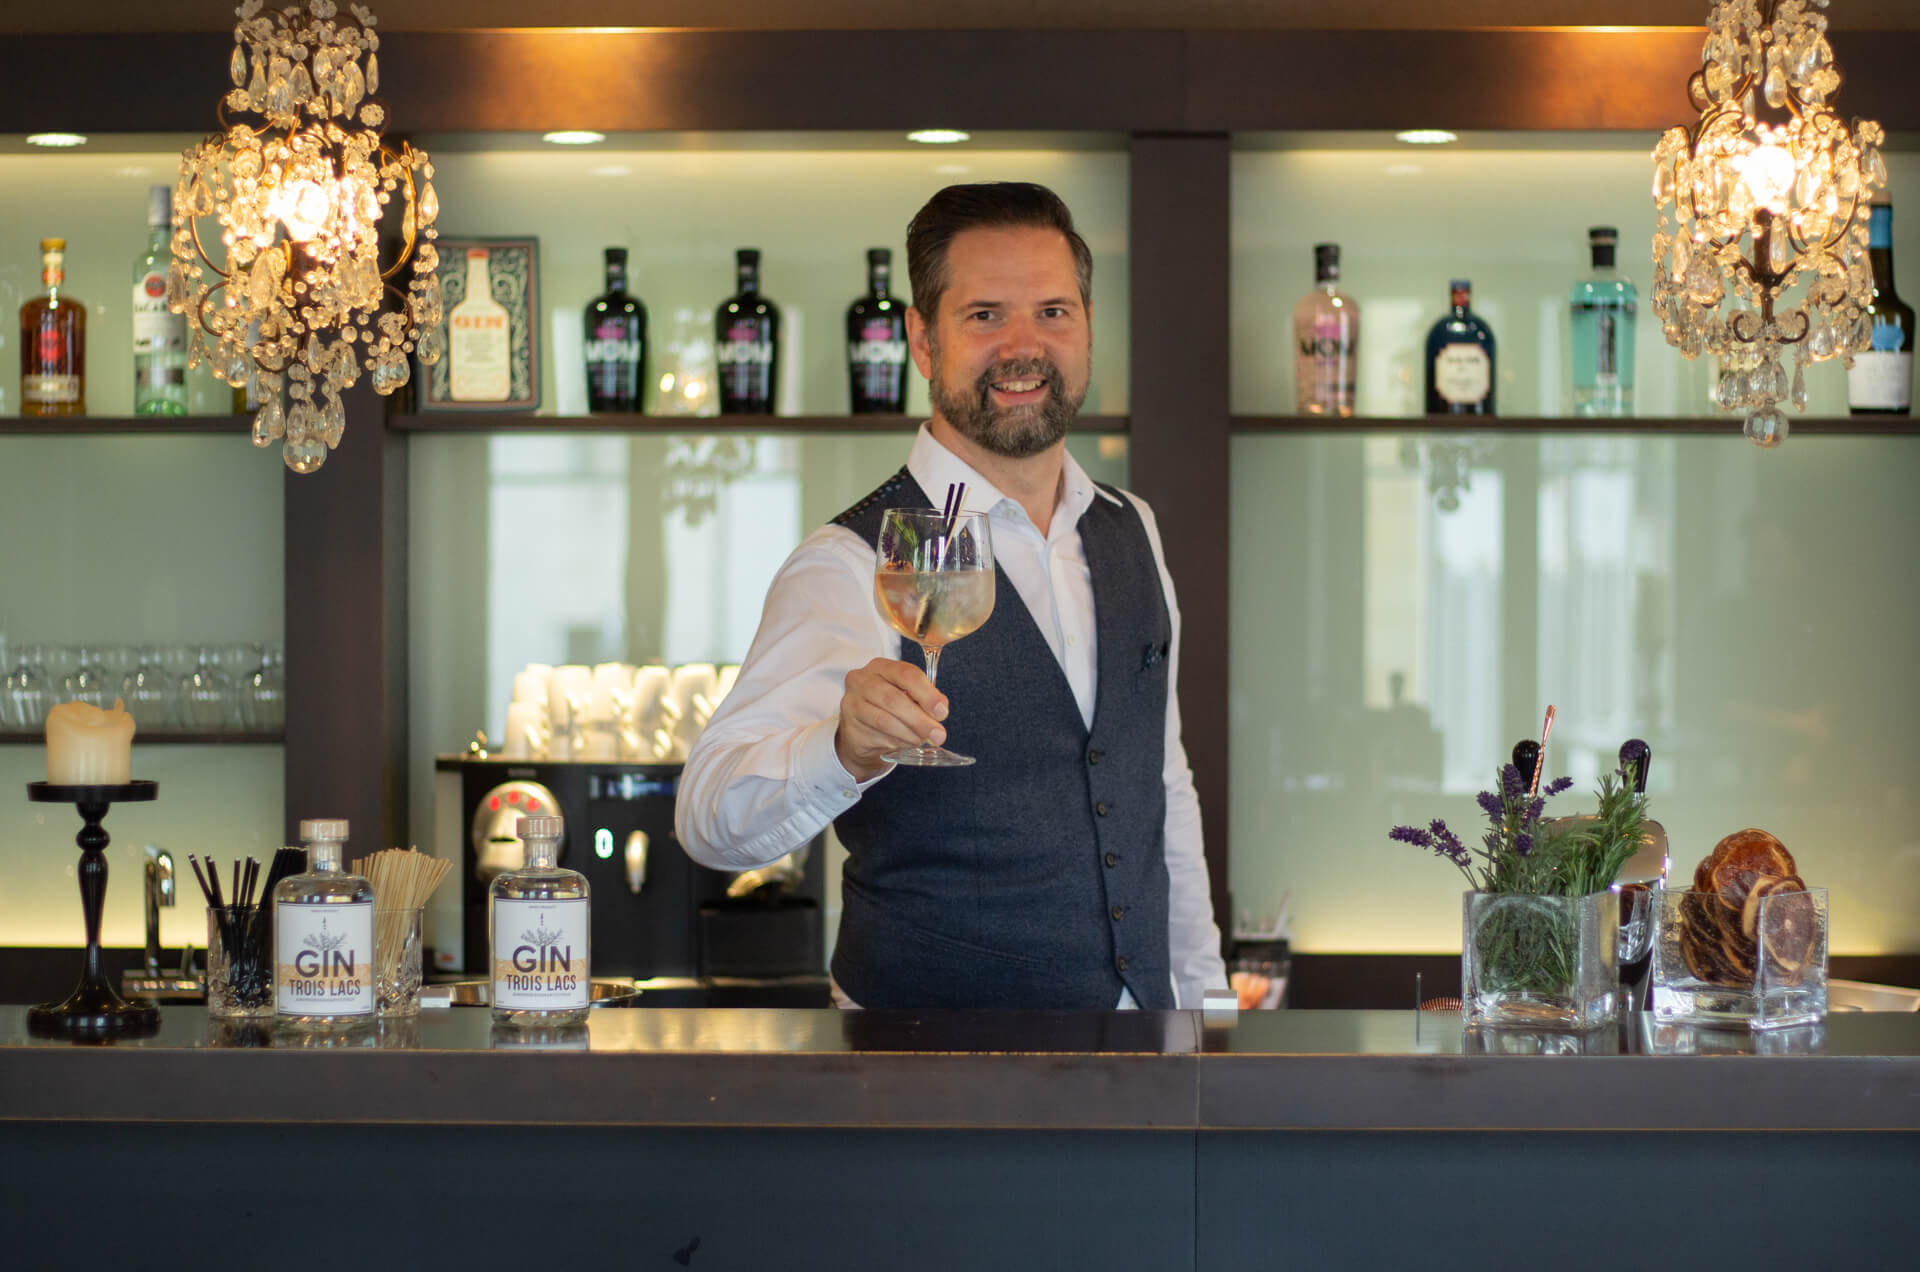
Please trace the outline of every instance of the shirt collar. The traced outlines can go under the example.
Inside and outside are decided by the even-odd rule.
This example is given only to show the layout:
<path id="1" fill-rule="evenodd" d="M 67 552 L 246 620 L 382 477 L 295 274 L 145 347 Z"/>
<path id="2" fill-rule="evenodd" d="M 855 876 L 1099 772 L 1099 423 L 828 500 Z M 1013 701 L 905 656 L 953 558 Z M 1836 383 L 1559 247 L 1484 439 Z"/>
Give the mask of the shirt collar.
<path id="1" fill-rule="evenodd" d="M 938 441 L 931 433 L 928 423 L 922 422 L 906 465 L 909 472 L 931 500 L 944 498 L 948 484 L 966 482 L 964 507 L 974 511 L 997 512 L 1003 503 L 1024 517 L 1024 510 L 965 461 Z M 1075 527 L 1096 496 L 1117 504 L 1119 499 L 1097 486 L 1069 451 L 1063 453 L 1061 484 L 1052 521 L 1052 528 Z"/>

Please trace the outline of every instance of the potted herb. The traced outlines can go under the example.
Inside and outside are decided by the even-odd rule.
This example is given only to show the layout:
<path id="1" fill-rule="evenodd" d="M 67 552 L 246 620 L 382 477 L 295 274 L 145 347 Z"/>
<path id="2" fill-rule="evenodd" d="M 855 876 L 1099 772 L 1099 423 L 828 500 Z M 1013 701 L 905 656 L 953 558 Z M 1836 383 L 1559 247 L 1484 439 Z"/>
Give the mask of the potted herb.
<path id="1" fill-rule="evenodd" d="M 1439 818 L 1426 827 L 1398 826 L 1389 833 L 1392 839 L 1432 851 L 1458 867 L 1472 887 L 1463 898 L 1462 1000 L 1469 1022 L 1580 1030 L 1610 1020 L 1617 996 L 1618 903 L 1608 887 L 1641 841 L 1646 796 L 1636 792 L 1637 767 L 1647 753 L 1643 743 L 1631 742 L 1622 748 L 1622 768 L 1601 779 L 1597 814 L 1546 820 L 1545 803 L 1572 786 L 1565 776 L 1542 787 L 1517 763 L 1500 768 L 1495 789 L 1476 796 L 1489 826 L 1471 848 Z"/>

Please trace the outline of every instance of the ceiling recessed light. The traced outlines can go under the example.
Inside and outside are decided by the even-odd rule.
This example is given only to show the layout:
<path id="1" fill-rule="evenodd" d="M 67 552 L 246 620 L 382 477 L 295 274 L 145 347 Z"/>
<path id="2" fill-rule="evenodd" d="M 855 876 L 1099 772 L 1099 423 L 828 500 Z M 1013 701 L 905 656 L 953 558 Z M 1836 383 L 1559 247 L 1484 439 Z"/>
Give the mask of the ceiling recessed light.
<path id="1" fill-rule="evenodd" d="M 587 130 L 558 130 L 548 132 L 543 135 L 543 142 L 559 145 L 590 145 L 602 142 L 606 139 L 603 133 Z"/>
<path id="2" fill-rule="evenodd" d="M 917 130 L 907 134 L 907 139 L 916 143 L 929 144 L 954 144 L 970 140 L 970 134 L 962 130 L 934 128 Z"/>
<path id="3" fill-rule="evenodd" d="M 1396 133 L 1396 139 L 1404 143 L 1422 145 L 1445 144 L 1458 140 L 1457 134 L 1450 131 L 1439 129 L 1413 129 Z"/>
<path id="4" fill-rule="evenodd" d="M 27 135 L 26 140 L 28 144 L 52 148 L 69 148 L 84 145 L 88 139 L 85 135 L 62 132 L 46 132 Z"/>

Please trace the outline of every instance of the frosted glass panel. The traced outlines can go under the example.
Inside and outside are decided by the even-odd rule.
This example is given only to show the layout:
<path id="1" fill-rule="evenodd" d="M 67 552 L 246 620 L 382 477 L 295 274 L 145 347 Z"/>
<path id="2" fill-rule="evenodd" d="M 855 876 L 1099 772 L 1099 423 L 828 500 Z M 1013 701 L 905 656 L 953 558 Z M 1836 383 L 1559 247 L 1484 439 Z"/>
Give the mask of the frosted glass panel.
<path id="1" fill-rule="evenodd" d="M 1477 826 L 1474 795 L 1551 702 L 1559 708 L 1548 768 L 1577 779 L 1559 811 L 1586 811 L 1622 740 L 1643 737 L 1653 746 L 1652 811 L 1670 832 L 1675 868 L 1686 875 L 1722 835 L 1752 825 L 1775 832 L 1793 849 L 1806 880 L 1832 889 L 1834 950 L 1851 954 L 1920 949 L 1920 849 L 1910 782 L 1920 751 L 1908 729 L 1919 692 L 1920 599 L 1909 557 L 1920 532 L 1920 449 L 1911 438 L 1804 438 L 1771 455 L 1731 437 L 1592 437 L 1485 433 L 1458 436 L 1317 434 L 1237 438 L 1233 444 L 1230 854 L 1236 904 L 1256 912 L 1290 889 L 1297 946 L 1314 951 L 1433 951 L 1459 948 L 1461 878 L 1447 863 L 1385 838 L 1390 826 L 1445 818 L 1457 831 Z"/>
<path id="2" fill-rule="evenodd" d="M 739 661 L 753 638 L 767 586 L 781 562 L 808 533 L 854 503 L 900 467 L 911 445 L 910 433 L 836 437 L 674 435 L 611 437 L 579 434 L 417 435 L 412 439 L 410 556 L 411 734 L 418 755 L 462 751 L 477 729 L 501 737 L 514 674 L 529 663 Z M 1124 482 L 1127 441 L 1117 436 L 1075 436 L 1068 447 L 1095 478 Z M 427 766 L 416 765 L 411 805 L 415 839 L 427 839 L 431 807 Z"/>
<path id="3" fill-rule="evenodd" d="M 132 414 L 131 292 L 135 260 L 145 254 L 148 186 L 175 184 L 182 147 L 199 138 L 182 136 L 174 149 L 117 153 L 86 151 L 0 156 L 0 416 L 19 414 L 18 311 L 24 300 L 41 292 L 41 238 L 65 238 L 66 291 L 87 306 L 86 406 L 90 415 L 123 416 Z M 228 414 L 231 409 L 231 390 L 200 369 L 188 373 L 189 411 L 193 414 Z M 112 138 L 95 138 L 96 145 L 109 145 Z"/>
<path id="4" fill-rule="evenodd" d="M 265 864 L 280 845 L 283 823 L 283 752 L 279 746 L 142 746 L 135 738 L 133 775 L 160 784 L 155 802 L 115 806 L 102 825 L 112 839 L 106 851 L 109 876 L 102 926 L 103 945 L 134 948 L 144 944 L 143 877 L 146 844 L 170 851 L 176 865 L 177 905 L 160 910 L 166 967 L 178 966 L 181 947 L 189 942 L 202 951 L 206 941 L 205 904 L 186 857 L 214 858 L 225 871 L 238 857 L 255 856 Z M 44 748 L 37 746 L 0 746 L 0 868 L 8 882 L 0 897 L 0 946 L 80 946 L 85 942 L 76 871 L 80 855 L 74 839 L 82 824 L 73 806 L 27 803 L 24 784 L 46 779 Z"/>
<path id="5" fill-rule="evenodd" d="M 1607 224 L 1620 230 L 1618 264 L 1638 287 L 1636 414 L 1652 417 L 1710 415 L 1711 359 L 1689 362 L 1668 346 L 1648 307 L 1655 212 L 1650 198 L 1652 134 L 1609 138 L 1607 149 L 1480 150 L 1397 145 L 1392 149 L 1242 151 L 1232 160 L 1232 405 L 1241 414 L 1294 414 L 1293 304 L 1313 286 L 1313 244 L 1336 241 L 1341 249 L 1342 288 L 1362 309 L 1356 411 L 1363 416 L 1404 416 L 1424 413 L 1424 335 L 1447 308 L 1449 278 L 1466 277 L 1473 283 L 1473 308 L 1492 326 L 1498 346 L 1497 409 L 1508 416 L 1564 416 L 1572 413 L 1567 290 L 1589 268 L 1587 229 Z M 1920 268 L 1920 163 L 1903 153 L 1890 156 L 1896 257 L 1911 279 Z M 1809 415 L 1846 415 L 1845 371 L 1836 361 L 1808 368 Z"/>
<path id="6" fill-rule="evenodd" d="M 26 644 L 98 647 L 112 672 L 116 647 L 283 641 L 283 465 L 235 436 L 0 437 L 0 534 L 8 545 L 0 572 L 0 658 Z M 116 808 L 107 821 L 111 875 L 103 940 L 125 946 L 144 939 L 138 888 L 142 845 L 150 841 L 172 850 L 187 880 L 186 852 L 259 855 L 277 846 L 282 824 L 282 748 L 143 745 L 136 735 L 133 775 L 162 783 L 158 802 Z M 30 742 L 0 745 L 0 907 L 0 945 L 77 945 L 82 937 L 75 879 L 77 818 L 72 809 L 26 803 L 23 783 L 45 779 L 44 747 Z M 189 882 L 179 909 L 164 912 L 168 941 L 204 943 L 204 921 L 191 903 Z"/>
<path id="7" fill-rule="evenodd" d="M 1055 190 L 1068 204 L 1095 257 L 1094 343 L 1099 352 L 1085 412 L 1117 414 L 1127 411 L 1127 162 L 1125 154 L 1039 151 L 843 151 L 812 149 L 733 151 L 616 150 L 601 146 L 578 150 L 460 152 L 447 146 L 433 150 L 443 233 L 451 237 L 534 234 L 540 239 L 543 358 L 541 405 L 544 413 L 583 414 L 585 389 L 581 361 L 581 309 L 604 290 L 602 250 L 609 245 L 630 248 L 630 290 L 647 305 L 656 377 L 668 343 L 711 339 L 713 310 L 734 291 L 734 249 L 760 248 L 762 291 L 783 310 L 784 359 L 798 372 L 781 401 L 782 414 L 844 414 L 849 410 L 843 323 L 847 307 L 866 288 L 866 249 L 892 247 L 895 294 L 908 296 L 904 243 L 907 222 L 932 193 L 950 183 L 994 180 L 1035 180 Z M 925 382 L 909 375 L 909 412 L 926 410 Z M 663 413 L 655 386 L 647 409 Z"/>

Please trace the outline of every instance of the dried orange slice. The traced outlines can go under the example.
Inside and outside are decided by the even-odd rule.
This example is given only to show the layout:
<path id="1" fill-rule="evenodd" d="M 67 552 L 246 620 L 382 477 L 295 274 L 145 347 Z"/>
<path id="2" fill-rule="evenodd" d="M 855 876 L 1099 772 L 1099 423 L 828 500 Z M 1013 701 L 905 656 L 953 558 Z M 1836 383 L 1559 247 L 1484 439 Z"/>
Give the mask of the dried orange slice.
<path id="1" fill-rule="evenodd" d="M 1802 890 L 1794 891 L 1782 890 L 1769 894 L 1761 908 L 1758 925 L 1768 959 L 1781 973 L 1796 979 L 1811 957 L 1816 938 L 1817 913 L 1813 898 Z"/>

